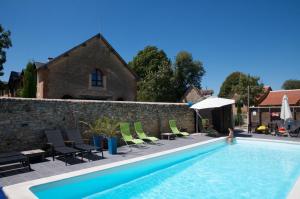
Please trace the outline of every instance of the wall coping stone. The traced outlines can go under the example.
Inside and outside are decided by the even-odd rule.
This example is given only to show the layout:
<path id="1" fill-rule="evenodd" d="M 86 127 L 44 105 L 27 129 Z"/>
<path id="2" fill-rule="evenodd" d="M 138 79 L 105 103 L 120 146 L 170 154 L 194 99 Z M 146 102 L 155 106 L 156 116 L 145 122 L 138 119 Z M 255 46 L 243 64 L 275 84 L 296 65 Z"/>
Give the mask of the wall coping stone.
<path id="1" fill-rule="evenodd" d="M 48 102 L 63 102 L 82 103 L 102 103 L 121 104 L 132 104 L 151 105 L 171 105 L 184 106 L 188 106 L 188 104 L 186 103 L 177 103 L 159 102 L 146 102 L 128 101 L 114 101 L 96 100 L 90 100 L 72 99 L 46 99 L 28 98 L 9 97 L 0 97 L 0 104 L 2 100 L 3 101 L 29 101 Z"/>

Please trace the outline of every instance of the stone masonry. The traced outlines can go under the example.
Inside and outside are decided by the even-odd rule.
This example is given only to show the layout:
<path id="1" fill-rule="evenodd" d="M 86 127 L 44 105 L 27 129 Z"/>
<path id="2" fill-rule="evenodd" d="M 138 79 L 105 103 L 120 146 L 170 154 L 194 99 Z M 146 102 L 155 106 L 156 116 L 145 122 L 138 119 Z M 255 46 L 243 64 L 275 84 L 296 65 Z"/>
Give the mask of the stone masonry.
<path id="1" fill-rule="evenodd" d="M 37 69 L 37 98 L 42 98 L 61 99 L 69 95 L 68 99 L 87 99 L 129 101 L 136 101 L 136 87 L 137 77 L 125 62 L 100 34 L 99 34 L 55 58 Z M 93 87 L 91 84 L 92 72 L 96 69 L 101 71 L 103 87 Z"/>
<path id="2" fill-rule="evenodd" d="M 185 128 L 190 133 L 194 132 L 195 125 L 194 118 L 194 112 L 186 104 L 180 103 L 154 103 L 132 102 L 103 101 L 81 100 L 40 99 L 7 98 L 0 98 L 0 152 L 40 148 L 44 147 L 47 141 L 43 132 L 48 129 L 59 129 L 63 130 L 69 128 L 74 128 L 77 123 L 82 133 L 85 128 L 79 121 L 91 122 L 100 117 L 107 116 L 115 119 L 119 121 L 131 122 L 131 132 L 133 132 L 133 121 L 142 121 L 144 130 L 151 135 L 159 137 L 161 132 L 170 132 L 168 121 L 170 119 L 177 119 L 177 127 Z"/>

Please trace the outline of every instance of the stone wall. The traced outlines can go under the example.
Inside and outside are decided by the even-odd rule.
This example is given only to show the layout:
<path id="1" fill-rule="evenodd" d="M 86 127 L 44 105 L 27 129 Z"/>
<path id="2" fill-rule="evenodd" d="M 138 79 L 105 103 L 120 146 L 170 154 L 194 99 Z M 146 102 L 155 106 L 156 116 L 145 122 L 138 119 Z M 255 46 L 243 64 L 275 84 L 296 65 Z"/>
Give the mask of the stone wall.
<path id="1" fill-rule="evenodd" d="M 59 129 L 63 130 L 67 128 L 74 128 L 76 121 L 84 121 L 89 122 L 93 121 L 97 118 L 104 116 L 112 117 L 120 121 L 126 121 L 130 122 L 137 121 L 141 121 L 145 131 L 154 136 L 159 136 L 161 132 L 170 132 L 168 125 L 168 119 L 176 119 L 178 127 L 186 128 L 188 132 L 193 133 L 195 128 L 194 119 L 194 111 L 184 104 L 174 103 L 153 103 L 131 102 L 101 101 L 77 100 L 37 99 L 7 98 L 0 98 L 0 152 L 6 151 L 30 149 L 43 147 L 47 141 L 43 132 L 47 129 Z M 84 127 L 79 123 L 80 130 L 83 131 Z M 73 118 L 78 118 L 77 120 Z"/>

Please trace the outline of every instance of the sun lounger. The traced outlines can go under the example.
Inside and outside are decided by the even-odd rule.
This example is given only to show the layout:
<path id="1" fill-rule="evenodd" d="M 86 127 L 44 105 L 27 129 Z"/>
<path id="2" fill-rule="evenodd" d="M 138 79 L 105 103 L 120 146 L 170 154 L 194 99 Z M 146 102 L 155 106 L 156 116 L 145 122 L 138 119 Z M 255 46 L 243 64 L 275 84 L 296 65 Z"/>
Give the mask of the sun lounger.
<path id="1" fill-rule="evenodd" d="M 294 137 L 298 137 L 300 132 L 300 126 L 296 125 L 294 126 L 289 130 L 288 131 L 289 136 Z"/>
<path id="2" fill-rule="evenodd" d="M 45 131 L 45 133 L 49 143 L 52 147 L 52 151 L 53 161 L 58 152 L 58 154 L 62 154 L 63 158 L 64 156 L 65 163 L 67 166 L 67 156 L 71 156 L 76 155 L 76 153 L 80 152 L 79 150 L 69 147 L 66 146 L 64 142 L 63 138 L 60 131 L 58 130 L 47 130 L 49 131 Z"/>
<path id="3" fill-rule="evenodd" d="M 159 139 L 155 137 L 147 136 L 145 132 L 143 130 L 141 122 L 135 122 L 134 125 L 135 131 L 139 139 L 146 141 L 154 142 L 159 140 Z"/>
<path id="4" fill-rule="evenodd" d="M 102 148 L 97 147 L 89 145 L 84 143 L 81 135 L 78 129 L 67 129 L 66 132 L 69 140 L 73 142 L 74 143 L 73 147 L 82 151 L 85 151 L 89 153 L 92 153 L 93 150 L 97 150 L 101 152 L 102 154 L 102 156 L 100 157 L 104 158 L 103 152 Z"/>
<path id="5" fill-rule="evenodd" d="M 24 155 L 18 152 L 11 152 L 7 153 L 1 153 L 0 156 L 0 165 L 5 165 L 9 164 L 20 163 L 25 169 L 26 167 L 30 170 L 31 170 L 29 160 L 28 162 L 28 158 Z"/>
<path id="6" fill-rule="evenodd" d="M 187 136 L 190 134 L 186 132 L 183 132 L 179 131 L 179 130 L 176 125 L 176 121 L 174 120 L 169 120 L 169 125 L 172 132 L 174 134 L 177 136 Z"/>
<path id="7" fill-rule="evenodd" d="M 142 144 L 146 143 L 143 140 L 139 139 L 134 139 L 131 134 L 130 132 L 130 128 L 129 123 L 125 122 L 121 122 L 120 125 L 121 134 L 123 138 L 123 139 L 128 146 L 129 146 L 128 142 L 129 143 L 135 144 L 134 145 Z"/>
<path id="8" fill-rule="evenodd" d="M 203 118 L 202 119 L 202 127 L 203 127 L 201 131 L 202 133 L 206 133 L 206 135 L 213 137 L 218 137 L 220 136 L 219 132 L 214 129 L 213 130 L 213 125 L 211 125 L 209 119 Z"/>

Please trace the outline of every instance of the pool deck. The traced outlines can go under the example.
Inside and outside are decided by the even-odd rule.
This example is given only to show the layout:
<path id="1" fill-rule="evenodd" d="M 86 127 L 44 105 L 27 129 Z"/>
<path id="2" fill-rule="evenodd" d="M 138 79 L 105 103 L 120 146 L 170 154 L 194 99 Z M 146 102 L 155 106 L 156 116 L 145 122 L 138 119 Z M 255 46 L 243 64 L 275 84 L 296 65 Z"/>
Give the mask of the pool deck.
<path id="1" fill-rule="evenodd" d="M 168 150 L 184 146 L 209 140 L 213 138 L 198 134 L 193 134 L 186 138 L 177 138 L 174 140 L 159 140 L 156 145 L 148 144 L 143 147 L 131 147 L 131 152 L 129 147 L 123 146 L 118 148 L 118 154 L 114 155 L 110 155 L 107 151 L 104 151 L 104 159 L 99 159 L 100 156 L 92 155 L 90 163 L 86 158 L 82 163 L 80 157 L 70 159 L 71 165 L 65 166 L 65 162 L 58 160 L 52 161 L 52 157 L 47 157 L 45 161 L 31 164 L 32 171 L 27 171 L 26 169 L 22 169 L 15 171 L 2 173 L 2 170 L 0 166 L 0 186 L 6 186 L 14 184 L 37 179 L 56 175 L 79 170 L 102 165 L 134 158 L 151 154 Z"/>
<path id="2" fill-rule="evenodd" d="M 131 147 L 132 151 L 126 146 L 118 148 L 118 155 L 110 155 L 106 150 L 104 153 L 105 159 L 98 159 L 97 155 L 90 158 L 95 160 L 89 162 L 86 158 L 82 163 L 80 159 L 71 159 L 71 165 L 65 166 L 65 162 L 58 160 L 52 161 L 51 157 L 46 158 L 43 162 L 31 163 L 32 171 L 28 171 L 21 169 L 16 171 L 8 172 L 3 173 L 0 167 L 0 186 L 6 186 L 28 181 L 42 178 L 84 169 L 116 162 L 130 159 L 147 155 L 168 150 L 197 143 L 202 142 L 213 139 L 202 134 L 193 134 L 187 138 L 177 138 L 174 140 L 160 140 L 157 145 L 148 144 L 141 148 Z M 238 133 L 236 133 L 237 137 L 254 138 L 277 140 L 291 141 L 295 141 L 300 142 L 300 138 L 282 137 L 273 136 L 269 135 L 251 134 L 242 131 L 238 131 Z"/>

